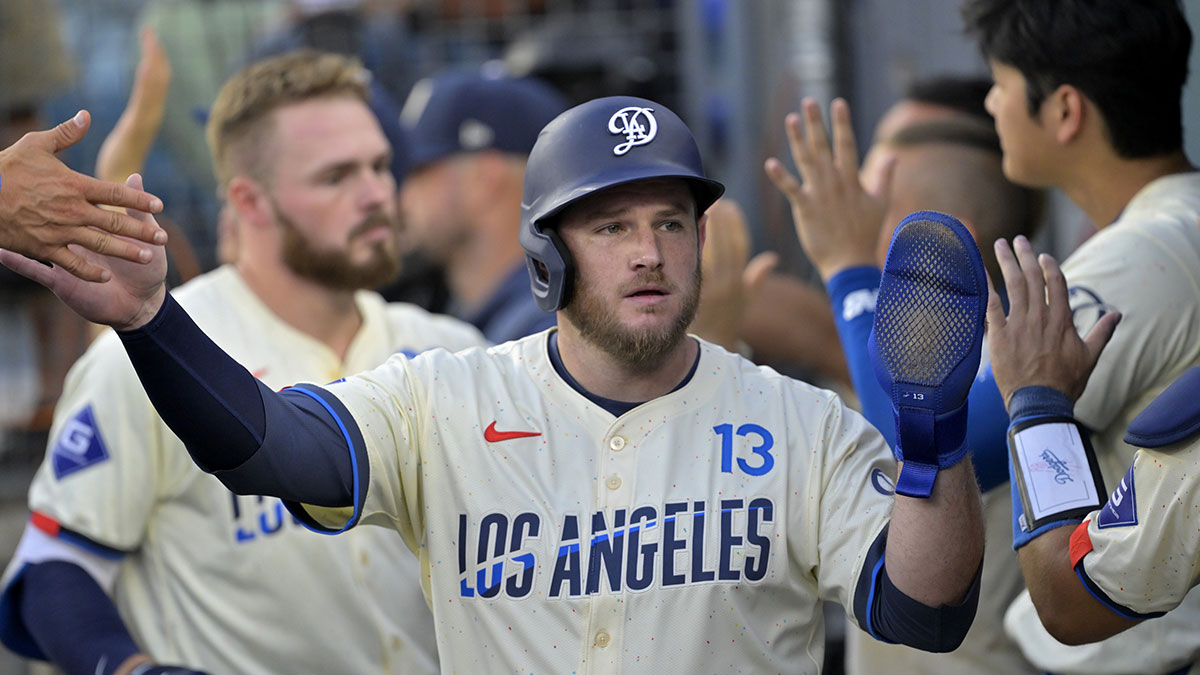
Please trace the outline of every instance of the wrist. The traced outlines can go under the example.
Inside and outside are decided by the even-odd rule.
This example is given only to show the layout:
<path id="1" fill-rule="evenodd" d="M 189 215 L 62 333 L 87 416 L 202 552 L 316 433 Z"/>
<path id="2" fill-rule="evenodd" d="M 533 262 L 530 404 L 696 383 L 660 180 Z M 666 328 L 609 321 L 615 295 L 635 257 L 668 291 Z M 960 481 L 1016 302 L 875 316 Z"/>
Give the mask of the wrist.
<path id="1" fill-rule="evenodd" d="M 827 284 L 835 276 L 842 272 L 851 268 L 872 267 L 879 268 L 873 252 L 869 254 L 852 255 L 834 260 L 822 261 L 814 261 L 814 265 L 822 279 Z"/>
<path id="2" fill-rule="evenodd" d="M 130 332 L 144 327 L 161 314 L 166 301 L 167 293 L 165 283 L 159 285 L 159 287 L 150 298 L 141 307 L 129 321 L 111 324 L 115 331 L 122 332 Z"/>
<path id="3" fill-rule="evenodd" d="M 1072 417 L 1074 404 L 1068 395 L 1054 388 L 1040 385 L 1032 385 L 1018 388 L 1010 397 L 1007 403 L 1011 421 L 1039 417 Z"/>

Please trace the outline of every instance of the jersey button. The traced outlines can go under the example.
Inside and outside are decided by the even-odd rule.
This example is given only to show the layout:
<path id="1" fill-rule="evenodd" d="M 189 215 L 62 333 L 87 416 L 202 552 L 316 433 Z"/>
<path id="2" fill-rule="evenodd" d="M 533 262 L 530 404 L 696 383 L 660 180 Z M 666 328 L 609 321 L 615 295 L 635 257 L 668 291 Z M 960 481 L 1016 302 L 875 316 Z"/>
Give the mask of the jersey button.
<path id="1" fill-rule="evenodd" d="M 608 646 L 611 640 L 610 634 L 605 630 L 601 629 L 595 636 L 595 646 L 602 648 L 604 648 Z"/>
<path id="2" fill-rule="evenodd" d="M 616 490 L 620 487 L 622 483 L 622 479 L 619 475 L 613 474 L 608 477 L 606 481 L 607 487 L 612 490 Z"/>
<path id="3" fill-rule="evenodd" d="M 613 451 L 620 451 L 624 448 L 626 444 L 626 439 L 619 436 L 615 436 L 610 439 L 609 446 Z"/>

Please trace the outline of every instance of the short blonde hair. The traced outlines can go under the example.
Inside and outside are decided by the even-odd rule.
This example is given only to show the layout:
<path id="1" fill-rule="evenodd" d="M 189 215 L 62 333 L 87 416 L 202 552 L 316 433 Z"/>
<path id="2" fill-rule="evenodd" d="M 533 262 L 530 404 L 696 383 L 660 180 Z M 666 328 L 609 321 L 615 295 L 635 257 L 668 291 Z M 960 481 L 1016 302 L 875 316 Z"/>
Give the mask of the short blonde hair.
<path id="1" fill-rule="evenodd" d="M 341 55 L 304 49 L 256 62 L 244 68 L 229 79 L 218 93 L 207 122 L 206 135 L 218 184 L 223 192 L 234 176 L 242 173 L 266 182 L 270 142 L 273 131 L 273 112 L 279 108 L 313 99 L 348 96 L 367 102 L 370 75 L 357 60 Z"/>

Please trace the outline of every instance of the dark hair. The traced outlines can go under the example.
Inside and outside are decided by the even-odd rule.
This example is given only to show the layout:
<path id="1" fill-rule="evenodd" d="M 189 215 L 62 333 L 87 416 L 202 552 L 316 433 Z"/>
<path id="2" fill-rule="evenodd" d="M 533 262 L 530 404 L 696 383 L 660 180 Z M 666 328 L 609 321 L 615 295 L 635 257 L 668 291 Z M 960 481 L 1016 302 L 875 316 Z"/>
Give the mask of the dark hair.
<path id="1" fill-rule="evenodd" d="M 992 85 L 990 78 L 974 76 L 945 75 L 915 80 L 907 86 L 903 94 L 903 99 L 942 106 L 968 115 L 986 120 L 990 122 L 991 118 L 985 107 L 985 99 Z"/>
<path id="2" fill-rule="evenodd" d="M 967 0 L 962 10 L 967 32 L 976 38 L 986 59 L 1016 68 L 1025 77 L 1030 114 L 1037 112 L 1046 96 L 1063 84 L 1073 85 L 1098 107 L 1107 125 L 1110 141 L 1119 156 L 1134 158 L 1172 153 L 1182 148 L 1181 93 L 1187 77 L 1192 35 L 1178 0 Z"/>

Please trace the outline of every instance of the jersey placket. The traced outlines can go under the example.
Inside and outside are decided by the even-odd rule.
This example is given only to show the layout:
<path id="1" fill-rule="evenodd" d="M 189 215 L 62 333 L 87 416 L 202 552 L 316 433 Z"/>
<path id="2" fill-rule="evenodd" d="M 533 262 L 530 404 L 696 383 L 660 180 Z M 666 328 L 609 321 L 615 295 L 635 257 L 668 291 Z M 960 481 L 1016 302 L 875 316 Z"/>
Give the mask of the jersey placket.
<path id="1" fill-rule="evenodd" d="M 618 529 L 613 522 L 613 513 L 618 509 L 624 509 L 627 513 L 631 511 L 637 464 L 635 446 L 630 443 L 624 430 L 623 418 L 619 418 L 601 439 L 599 451 L 600 457 L 595 508 L 604 511 L 610 528 L 608 535 L 623 546 L 627 538 L 623 527 Z M 601 592 L 589 600 L 587 631 L 584 636 L 587 665 L 585 672 L 597 675 L 622 673 L 623 636 L 626 622 L 625 592 L 614 593 L 603 584 Z"/>

